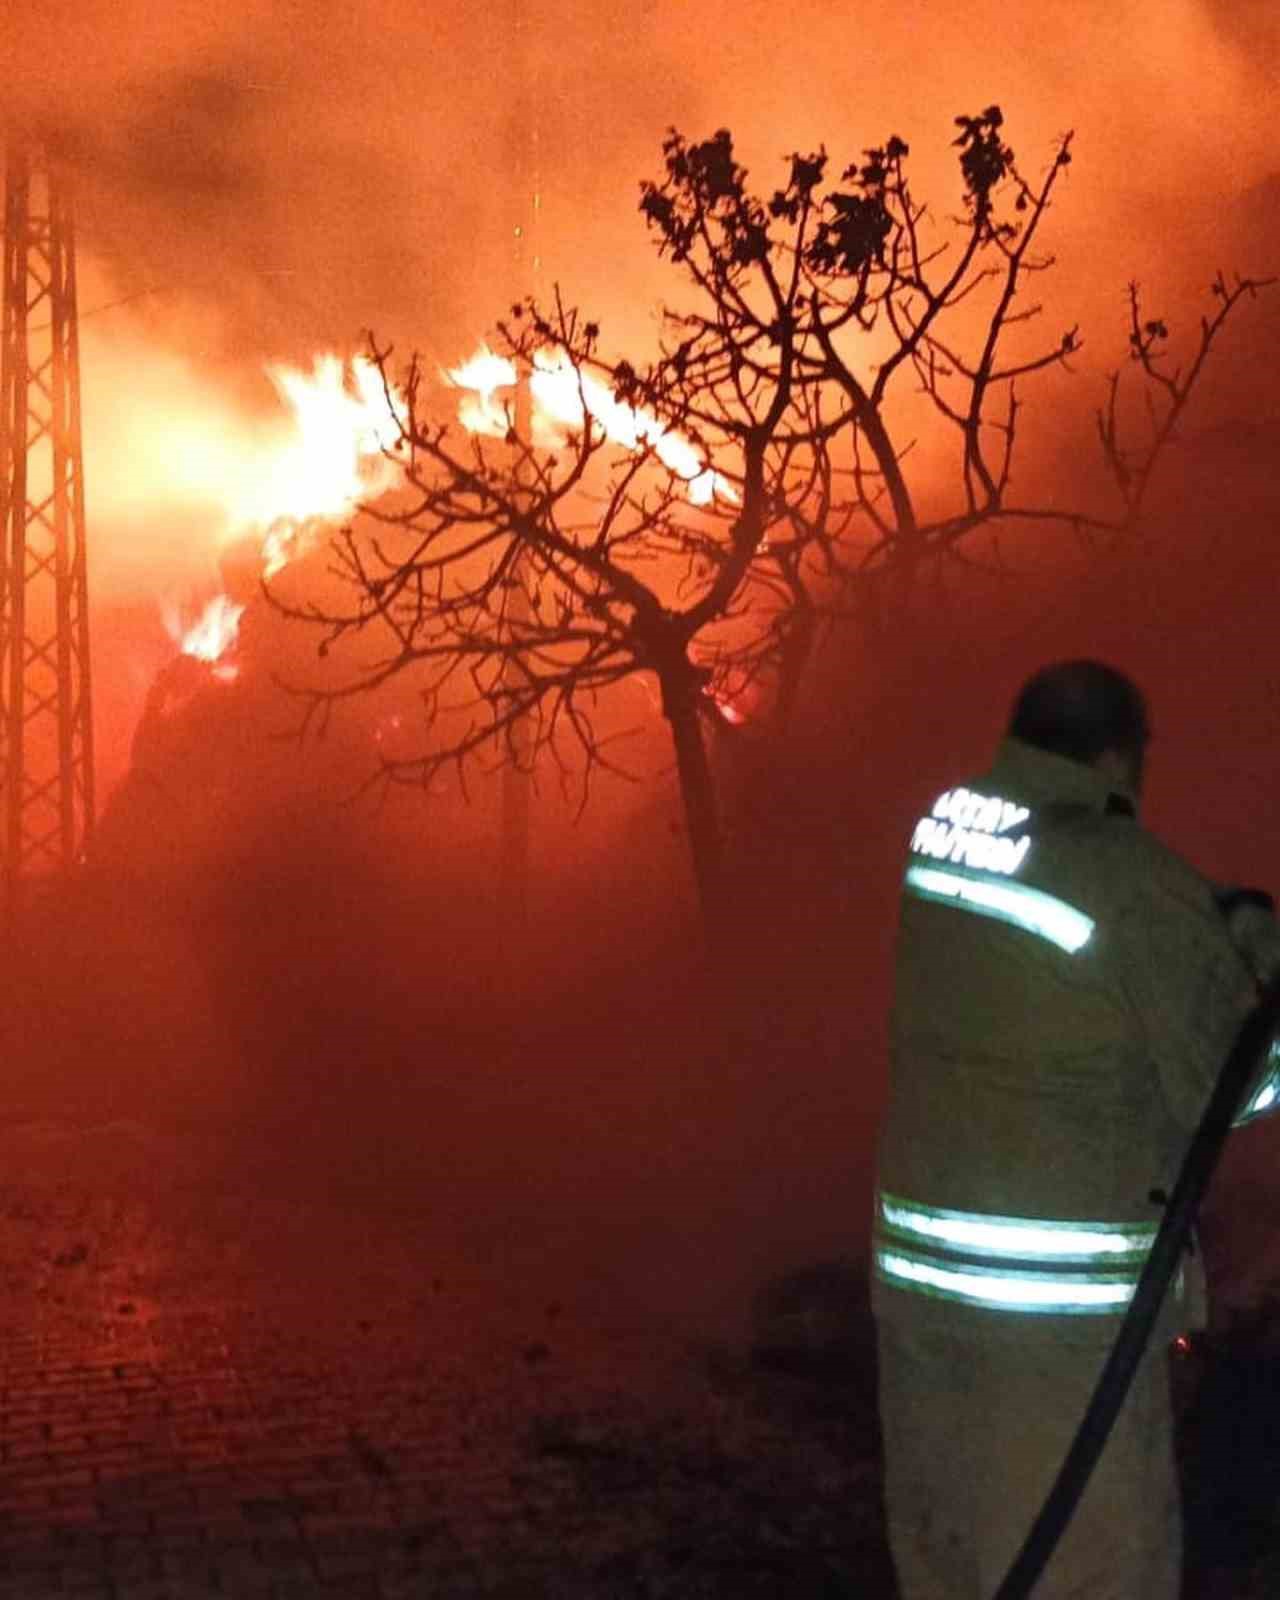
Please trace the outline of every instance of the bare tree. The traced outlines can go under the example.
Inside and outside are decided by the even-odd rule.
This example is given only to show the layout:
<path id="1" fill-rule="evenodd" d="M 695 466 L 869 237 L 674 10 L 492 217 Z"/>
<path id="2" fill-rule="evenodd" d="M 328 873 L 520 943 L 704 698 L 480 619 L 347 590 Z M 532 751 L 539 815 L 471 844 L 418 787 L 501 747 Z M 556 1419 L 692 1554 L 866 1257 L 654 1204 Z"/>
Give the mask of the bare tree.
<path id="1" fill-rule="evenodd" d="M 1122 526 L 1126 531 L 1139 523 L 1156 468 L 1171 443 L 1218 336 L 1233 310 L 1244 297 L 1254 298 L 1261 289 L 1273 286 L 1277 279 L 1250 279 L 1237 276 L 1232 284 L 1219 269 L 1208 291 L 1216 303 L 1212 315 L 1202 315 L 1196 345 L 1187 367 L 1167 368 L 1170 329 L 1163 318 L 1143 316 L 1139 284 L 1131 282 L 1128 287 L 1130 319 L 1129 358 L 1141 370 L 1147 427 L 1141 443 L 1129 444 L 1120 423 L 1121 372 L 1110 374 L 1106 402 L 1096 413 L 1097 430 L 1107 467 L 1122 504 Z"/>
<path id="2" fill-rule="evenodd" d="M 1037 339 L 1041 306 L 1023 297 L 1053 261 L 1038 245 L 1055 190 L 1071 162 L 1071 135 L 1062 136 L 1035 177 L 1023 176 L 994 107 L 956 120 L 961 203 L 956 216 L 935 218 L 909 187 L 906 143 L 892 136 L 828 182 L 826 151 L 792 156 L 785 184 L 766 199 L 752 192 L 725 130 L 698 144 L 673 131 L 664 146 L 664 177 L 642 185 L 641 210 L 662 254 L 681 273 L 683 302 L 666 307 L 659 353 L 644 367 L 604 353 L 598 327 L 563 302 L 518 305 L 497 329 L 498 351 L 528 382 L 569 384 L 572 416 L 553 449 L 518 434 L 511 409 L 497 442 L 444 420 L 422 362 L 392 371 L 391 350 L 370 344 L 390 395 L 400 389 L 403 494 L 372 506 L 333 543 L 330 564 L 340 588 L 271 591 L 280 609 L 321 629 L 321 653 L 351 635 L 375 644 L 343 680 L 302 690 L 311 718 L 410 669 L 421 683 L 430 741 L 413 759 L 386 761 L 387 777 L 420 781 L 486 757 L 531 764 L 543 752 L 580 777 L 584 801 L 593 771 L 615 764 L 597 714 L 600 695 L 634 674 L 654 674 L 672 736 L 697 884 L 708 925 L 720 915 L 724 853 L 704 734 L 744 700 L 784 718 L 794 705 L 820 629 L 850 619 L 875 630 L 903 624 L 922 573 L 992 524 L 1054 523 L 1119 537 L 1140 518 L 1148 485 L 1224 319 L 1256 282 L 1214 286 L 1221 302 L 1187 374 L 1165 375 L 1159 360 L 1164 324 L 1141 321 L 1134 290 L 1131 351 L 1147 384 L 1167 399 L 1142 450 L 1129 450 L 1117 416 L 1118 378 L 1097 423 L 1117 502 L 1115 513 L 1016 499 L 1010 491 L 1023 388 L 1081 348 L 1076 327 Z M 912 469 L 928 484 L 928 513 Z"/>

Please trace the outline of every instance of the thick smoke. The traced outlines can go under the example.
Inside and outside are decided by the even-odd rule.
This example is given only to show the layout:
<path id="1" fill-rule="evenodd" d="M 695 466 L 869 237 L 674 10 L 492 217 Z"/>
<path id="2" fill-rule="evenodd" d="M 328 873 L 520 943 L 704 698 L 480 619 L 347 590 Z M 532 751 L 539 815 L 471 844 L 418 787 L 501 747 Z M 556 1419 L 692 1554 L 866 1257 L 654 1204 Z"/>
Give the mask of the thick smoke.
<path id="1" fill-rule="evenodd" d="M 883 1015 L 898 843 L 925 795 L 984 754 L 1017 679 L 1046 653 L 1103 652 L 1150 682 L 1158 727 L 1153 815 L 1221 875 L 1280 884 L 1260 832 L 1277 779 L 1272 682 L 1249 642 L 1272 623 L 1274 584 L 1260 536 L 1276 510 L 1258 463 L 1275 458 L 1274 308 L 1247 309 L 1226 344 L 1152 548 L 1090 567 L 1086 585 L 1008 606 L 1000 589 L 911 643 L 910 668 L 833 647 L 809 725 L 790 747 L 721 750 L 742 857 L 749 1007 L 725 1021 L 722 995 L 700 989 L 682 839 L 661 737 L 644 746 L 645 785 L 606 791 L 577 833 L 553 791 L 539 800 L 542 937 L 530 972 L 496 970 L 491 939 L 493 788 L 471 808 L 417 797 L 381 812 L 342 806 L 367 769 L 374 715 L 359 714 L 326 754 L 293 759 L 272 682 L 305 652 L 262 618 L 238 687 L 200 683 L 192 717 L 115 795 L 107 832 L 132 931 L 115 953 L 97 937 L 113 910 L 90 900 L 46 947 L 64 952 L 69 1020 L 43 1055 L 38 987 L 10 1015 L 32 1064 L 21 1093 L 75 1080 L 94 1114 L 135 1092 L 187 1119 L 258 1128 L 259 1144 L 302 1124 L 322 1167 L 518 1175 L 519 1210 L 574 1217 L 584 1172 L 602 1217 L 674 1242 L 682 1213 L 737 1243 L 746 1273 L 801 1249 L 856 1248 L 883 1058 Z M 825 145 L 839 166 L 894 132 L 911 142 L 916 180 L 942 229 L 959 202 L 950 118 L 998 101 L 1020 161 L 1033 172 L 1070 127 L 1077 157 L 1050 219 L 1058 270 L 1039 284 L 1052 328 L 1080 322 L 1086 342 L 1072 378 L 1047 384 L 1034 460 L 1069 484 L 1107 371 L 1124 357 L 1125 282 L 1135 277 L 1182 334 L 1216 268 L 1264 274 L 1279 258 L 1272 95 L 1280 35 L 1269 0 L 1092 0 L 1067 8 L 910 2 L 873 11 L 824 3 L 508 0 L 492 6 L 206 0 L 20 0 L 0 17 L 8 126 L 41 132 L 76 178 L 97 706 L 105 787 L 127 772 L 135 731 L 171 652 L 159 620 L 164 598 L 220 581 L 216 456 L 270 434 L 281 413 L 263 364 L 359 349 L 365 329 L 443 365 L 464 356 L 516 295 L 560 286 L 602 322 L 607 341 L 645 351 L 673 280 L 643 234 L 636 185 L 658 171 L 669 125 L 701 138 L 726 125 L 762 190 L 772 188 L 790 151 Z M 513 237 L 531 172 L 542 200 L 533 246 L 517 273 Z"/>
<path id="2" fill-rule="evenodd" d="M 894 130 L 911 140 L 936 204 L 956 199 L 945 143 L 951 114 L 999 100 L 1028 165 L 1065 126 L 1077 129 L 1080 175 L 1059 219 L 1062 234 L 1088 240 L 1070 253 L 1102 283 L 1177 269 L 1182 226 L 1231 205 L 1275 165 L 1262 92 L 1277 33 L 1264 8 L 1174 0 L 1153 16 L 1141 3 L 1079 5 L 1057 26 L 1009 6 L 906 5 L 850 20 L 813 1 L 779 10 L 758 0 L 729 7 L 570 5 L 564 0 L 510 0 L 491 7 L 360 4 L 168 6 L 66 3 L 9 9 L 0 42 L 9 70 L 8 118 L 44 127 L 81 177 L 82 248 L 117 295 L 147 292 L 149 342 L 182 346 L 234 368 L 350 340 L 366 327 L 447 353 L 506 303 L 513 177 L 529 134 L 545 210 L 538 241 L 544 284 L 562 280 L 571 294 L 642 326 L 660 283 L 635 216 L 636 181 L 655 170 L 662 133 L 673 123 L 696 135 L 727 124 L 764 184 L 786 151 L 825 142 L 837 160 Z"/>
<path id="3" fill-rule="evenodd" d="M 987 0 L 975 7 L 911 4 L 851 18 L 823 4 L 698 7 L 509 0 L 493 7 L 238 3 L 222 7 L 62 2 L 9 8 L 0 24 L 10 123 L 43 130 L 78 180 L 89 501 L 97 607 L 211 580 L 218 536 L 216 504 L 195 463 L 210 439 L 270 428 L 279 411 L 263 363 L 358 348 L 366 330 L 446 364 L 464 355 L 516 294 L 560 286 L 603 322 L 607 340 L 643 350 L 653 338 L 653 306 L 675 283 L 651 249 L 636 213 L 637 181 L 659 170 L 661 137 L 672 123 L 697 136 L 728 124 L 761 187 L 772 185 L 788 150 L 826 145 L 840 162 L 893 131 L 912 141 L 918 183 L 942 226 L 957 198 L 949 117 L 999 100 L 1021 158 L 1033 170 L 1063 128 L 1076 128 L 1077 165 L 1056 206 L 1052 239 L 1061 264 L 1045 293 L 1053 322 L 1083 324 L 1080 385 L 1099 379 L 1123 349 L 1123 283 L 1136 275 L 1167 312 L 1186 304 L 1212 264 L 1258 271 L 1265 182 L 1274 166 L 1264 87 L 1277 40 L 1266 10 L 1178 0 L 1153 13 L 1138 2 L 1077 6 L 1059 23 Z M 543 198 L 534 244 L 541 264 L 515 267 L 512 236 L 530 180 Z M 116 673 L 100 672 L 98 694 L 111 726 L 135 712 L 111 713 Z M 122 757 L 114 743 L 102 752 L 112 772 Z"/>

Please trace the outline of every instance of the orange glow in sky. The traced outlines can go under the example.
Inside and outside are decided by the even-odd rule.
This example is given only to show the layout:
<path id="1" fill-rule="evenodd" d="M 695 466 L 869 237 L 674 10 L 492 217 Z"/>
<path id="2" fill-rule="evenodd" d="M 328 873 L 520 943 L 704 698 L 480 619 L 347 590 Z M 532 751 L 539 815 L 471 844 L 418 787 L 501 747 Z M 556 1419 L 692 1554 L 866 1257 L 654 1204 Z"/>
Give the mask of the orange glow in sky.
<path id="1" fill-rule="evenodd" d="M 547 298 L 554 284 L 600 326 L 609 350 L 643 363 L 655 348 L 658 303 L 686 306 L 689 293 L 668 259 L 660 261 L 637 213 L 637 183 L 662 174 L 661 140 L 672 125 L 696 139 L 728 126 L 755 188 L 768 196 L 792 151 L 827 146 L 836 169 L 893 131 L 908 141 L 929 246 L 944 244 L 959 201 L 950 118 L 998 101 L 1021 165 L 1034 178 L 1063 130 L 1075 129 L 1075 166 L 1055 205 L 1048 243 L 1060 265 L 1034 287 L 1052 325 L 1083 327 L 1073 404 L 1088 423 L 1106 372 L 1124 357 L 1124 283 L 1137 276 L 1163 312 L 1196 307 L 1214 267 L 1267 273 L 1280 248 L 1272 87 L 1280 70 L 1280 26 L 1265 0 L 1121 0 L 1071 8 L 905 3 L 860 21 L 824 0 L 628 6 L 548 0 L 526 7 L 525 70 L 536 79 L 540 280 L 512 282 L 516 162 L 511 133 L 522 58 L 510 48 L 510 11 L 447 0 L 425 9 L 368 0 L 290 8 L 238 0 L 214 8 L 191 0 L 50 0 L 49 5 L 0 7 L 0 57 L 7 65 L 4 117 L 54 130 L 75 184 L 91 605 L 98 610 L 152 606 L 163 592 L 211 594 L 223 545 L 255 530 L 269 566 L 285 557 L 301 520 L 347 516 L 352 501 L 377 492 L 388 418 L 367 370 L 325 353 L 363 348 L 365 330 L 442 368 L 525 293 Z M 696 496 L 716 492 L 705 461 L 679 459 L 677 439 L 615 413 L 608 426 L 660 451 Z M 582 399 L 561 372 L 535 374 L 550 431 L 578 425 Z M 137 698 L 122 669 L 104 660 L 95 674 L 95 697 Z M 1047 406 L 1027 408 L 1024 438 L 1065 415 L 1056 394 Z"/>

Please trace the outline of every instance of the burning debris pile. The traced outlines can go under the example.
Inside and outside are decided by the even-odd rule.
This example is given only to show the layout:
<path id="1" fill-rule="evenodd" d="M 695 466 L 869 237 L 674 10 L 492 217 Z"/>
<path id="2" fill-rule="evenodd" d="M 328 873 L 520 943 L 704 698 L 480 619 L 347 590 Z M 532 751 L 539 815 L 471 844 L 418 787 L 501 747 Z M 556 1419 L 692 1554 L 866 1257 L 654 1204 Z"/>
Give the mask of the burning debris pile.
<path id="1" fill-rule="evenodd" d="M 317 355 L 309 373 L 282 364 L 268 367 L 267 374 L 289 413 L 290 433 L 264 457 L 223 479 L 221 550 L 235 553 L 242 572 L 235 595 L 221 588 L 195 608 L 170 601 L 162 606 L 166 631 L 182 656 L 206 665 L 209 676 L 224 684 L 236 681 L 241 667 L 237 659 L 241 621 L 261 587 L 366 505 L 399 488 L 403 481 L 396 455 L 401 446 L 406 402 L 369 359 Z M 547 349 L 536 355 L 528 377 L 533 445 L 540 449 L 556 449 L 588 419 L 623 450 L 650 451 L 685 484 L 693 505 L 737 499 L 731 484 L 709 467 L 690 440 L 649 413 L 619 401 L 601 381 L 574 367 L 565 354 Z M 472 357 L 441 375 L 458 392 L 457 421 L 471 434 L 504 439 L 514 427 L 515 364 L 482 344 Z M 147 715 L 171 709 L 170 695 L 162 690 L 149 698 Z"/>
<path id="2" fill-rule="evenodd" d="M 131 744 L 129 769 L 100 818 L 94 853 L 101 859 L 123 863 L 140 856 L 176 863 L 189 848 L 199 857 L 201 841 L 236 827 L 237 795 L 246 803 L 265 767 L 273 763 L 272 736 L 282 732 L 268 629 L 244 635 L 250 618 L 262 619 L 261 584 L 321 541 L 359 506 L 393 489 L 398 475 L 392 455 L 398 437 L 397 404 L 370 362 L 318 356 L 309 373 L 285 366 L 270 366 L 267 376 L 288 408 L 290 426 L 266 453 L 218 476 L 220 535 L 218 587 L 193 604 L 168 597 L 159 605 L 165 630 L 176 651 L 150 682 Z"/>
<path id="3" fill-rule="evenodd" d="M 399 475 L 391 455 L 399 440 L 400 397 L 385 390 L 375 366 L 359 356 L 347 363 L 331 354 L 316 357 L 310 375 L 280 364 L 268 368 L 268 377 L 290 409 L 292 428 L 284 443 L 244 481 L 231 484 L 224 509 L 224 547 L 256 545 L 261 579 L 271 578 L 330 527 L 351 515 L 360 502 L 375 499 L 395 486 Z M 195 618 L 184 618 L 178 607 L 165 607 L 166 628 L 182 654 L 207 663 L 224 682 L 237 675 L 233 658 L 245 602 L 216 592 Z"/>

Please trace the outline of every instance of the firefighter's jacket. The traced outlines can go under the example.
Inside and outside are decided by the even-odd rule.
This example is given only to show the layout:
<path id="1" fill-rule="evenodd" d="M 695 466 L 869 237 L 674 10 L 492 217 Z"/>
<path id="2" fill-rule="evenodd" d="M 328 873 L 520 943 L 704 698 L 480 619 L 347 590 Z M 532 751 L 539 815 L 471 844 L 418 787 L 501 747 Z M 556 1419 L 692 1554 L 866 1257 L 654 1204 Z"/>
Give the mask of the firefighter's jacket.
<path id="1" fill-rule="evenodd" d="M 1110 1340 L 1131 1297 L 1185 1152 L 1237 1030 L 1255 994 L 1251 974 L 1233 944 L 1210 883 L 1138 825 L 1132 800 L 1094 769 L 1007 738 L 990 772 L 941 796 L 914 828 L 905 874 L 893 1014 L 890 1098 L 881 1138 L 873 1249 L 875 1307 L 881 1317 L 940 1317 L 1022 1336 L 1034 1326 L 1074 1341 Z M 1241 1120 L 1259 1114 L 1277 1100 L 1275 1051 L 1260 1063 Z M 1183 1319 L 1175 1297 L 1168 1297 L 1161 1328 L 1167 1338 Z"/>

